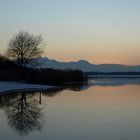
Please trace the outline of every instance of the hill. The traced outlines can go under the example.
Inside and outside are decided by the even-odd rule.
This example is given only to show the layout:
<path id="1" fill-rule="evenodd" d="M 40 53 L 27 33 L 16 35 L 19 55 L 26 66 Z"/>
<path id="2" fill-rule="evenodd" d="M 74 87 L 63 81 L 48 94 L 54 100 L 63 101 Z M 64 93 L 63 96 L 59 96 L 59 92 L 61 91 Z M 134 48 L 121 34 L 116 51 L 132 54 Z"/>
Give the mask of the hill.
<path id="1" fill-rule="evenodd" d="M 51 68 L 64 70 L 65 69 L 71 69 L 73 70 L 78 69 L 83 71 L 84 72 L 140 72 L 140 65 L 134 66 L 129 66 L 118 64 L 100 64 L 98 65 L 92 64 L 85 60 L 83 60 L 72 62 L 60 62 L 53 59 L 52 60 L 47 58 L 47 57 L 45 58 L 40 58 L 32 60 L 33 61 L 37 61 L 38 65 L 37 64 L 36 68 Z"/>

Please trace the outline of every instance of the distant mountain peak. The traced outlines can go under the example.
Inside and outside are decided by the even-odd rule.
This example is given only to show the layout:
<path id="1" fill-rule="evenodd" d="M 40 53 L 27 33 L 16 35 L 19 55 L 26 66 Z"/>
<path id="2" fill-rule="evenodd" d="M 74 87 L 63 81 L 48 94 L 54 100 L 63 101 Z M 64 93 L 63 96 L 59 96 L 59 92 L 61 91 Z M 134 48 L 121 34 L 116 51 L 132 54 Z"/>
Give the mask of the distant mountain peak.
<path id="1" fill-rule="evenodd" d="M 86 60 L 80 60 L 76 62 L 80 63 L 86 63 L 91 64 Z"/>
<path id="2" fill-rule="evenodd" d="M 46 57 L 42 58 L 38 58 L 33 60 L 38 61 L 39 64 L 41 64 L 36 67 L 39 68 L 46 68 L 63 69 L 77 69 L 81 70 L 85 72 L 133 72 L 131 71 L 136 72 L 140 72 L 140 68 L 139 64 L 138 66 L 128 66 L 120 64 L 101 64 L 97 65 L 89 63 L 87 60 L 83 60 L 67 62 L 61 62 L 54 59 L 50 59 Z"/>

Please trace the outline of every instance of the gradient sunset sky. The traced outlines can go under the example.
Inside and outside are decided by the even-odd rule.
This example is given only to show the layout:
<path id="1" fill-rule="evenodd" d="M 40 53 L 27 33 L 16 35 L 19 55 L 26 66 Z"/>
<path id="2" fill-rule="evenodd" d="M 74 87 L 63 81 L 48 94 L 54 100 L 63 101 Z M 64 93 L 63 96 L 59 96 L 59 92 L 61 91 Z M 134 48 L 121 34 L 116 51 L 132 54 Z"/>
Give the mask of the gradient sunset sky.
<path id="1" fill-rule="evenodd" d="M 60 61 L 76 61 L 82 59 L 88 60 L 89 62 L 97 64 L 104 63 L 117 63 L 131 65 L 140 65 L 140 0 L 0 0 L 0 52 L 3 53 L 5 52 L 9 41 L 12 36 L 22 30 L 27 31 L 36 35 L 40 35 L 41 34 L 44 39 L 46 45 L 44 55 L 52 59 L 56 59 Z"/>

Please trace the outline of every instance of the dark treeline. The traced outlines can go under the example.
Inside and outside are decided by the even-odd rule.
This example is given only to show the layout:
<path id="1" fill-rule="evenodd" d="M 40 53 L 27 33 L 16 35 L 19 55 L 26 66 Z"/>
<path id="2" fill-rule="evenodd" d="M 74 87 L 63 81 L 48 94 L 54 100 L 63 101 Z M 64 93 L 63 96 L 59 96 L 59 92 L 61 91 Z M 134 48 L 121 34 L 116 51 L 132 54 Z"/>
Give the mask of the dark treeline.
<path id="1" fill-rule="evenodd" d="M 75 82 L 84 82 L 87 80 L 83 72 L 79 70 L 64 70 L 46 69 L 41 69 L 27 68 L 23 68 L 19 66 L 14 62 L 5 57 L 1 56 L 0 57 L 0 80 L 5 81 L 18 81 L 20 80 L 32 83 L 45 84 L 61 84 Z"/>
<path id="2" fill-rule="evenodd" d="M 12 81 L 23 80 L 24 78 L 23 74 L 23 70 L 17 65 L 16 64 L 16 63 L 3 56 L 0 55 L 0 80 L 3 81 Z"/>
<path id="3" fill-rule="evenodd" d="M 26 72 L 28 81 L 32 83 L 38 83 L 43 84 L 41 83 L 52 84 L 65 84 L 63 83 L 67 84 L 75 82 L 85 82 L 86 80 L 86 78 L 83 72 L 79 70 L 63 70 L 47 69 L 27 69 L 27 71 Z"/>
<path id="4" fill-rule="evenodd" d="M 15 69 L 19 67 L 12 61 L 11 61 L 7 58 L 1 55 L 0 56 L 0 68 L 2 69 L 6 69 L 10 68 L 11 69 Z"/>

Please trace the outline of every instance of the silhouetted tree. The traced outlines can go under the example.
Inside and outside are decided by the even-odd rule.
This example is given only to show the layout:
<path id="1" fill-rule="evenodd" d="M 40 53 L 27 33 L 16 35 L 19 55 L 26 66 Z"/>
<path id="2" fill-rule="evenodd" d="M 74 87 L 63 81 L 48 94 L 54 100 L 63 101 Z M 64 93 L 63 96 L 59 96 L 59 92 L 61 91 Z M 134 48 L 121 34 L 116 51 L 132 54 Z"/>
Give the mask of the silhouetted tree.
<path id="1" fill-rule="evenodd" d="M 32 62 L 30 60 L 33 58 L 38 57 L 40 56 L 42 52 L 43 40 L 41 36 L 34 36 L 33 34 L 29 34 L 28 32 L 25 32 L 21 31 L 10 40 L 7 52 L 7 56 L 11 59 L 17 62 L 18 65 L 25 68 Z"/>

